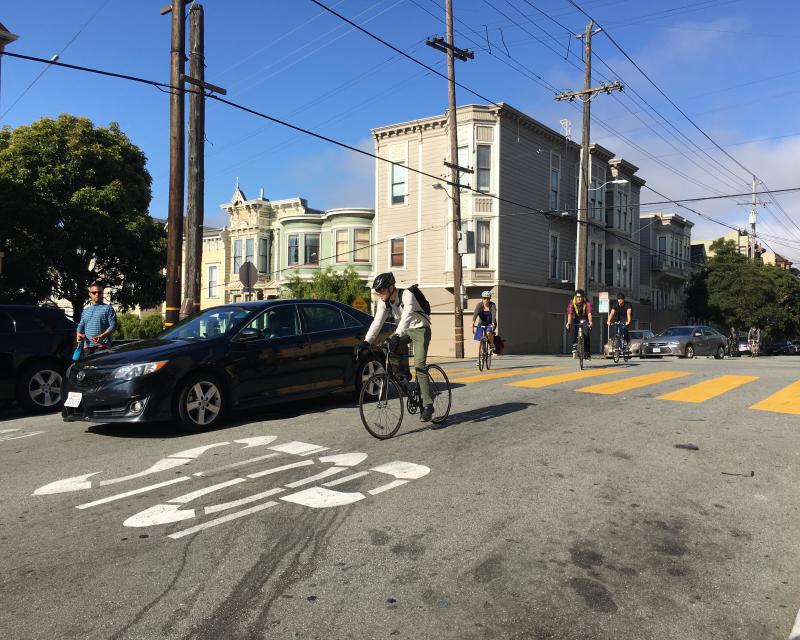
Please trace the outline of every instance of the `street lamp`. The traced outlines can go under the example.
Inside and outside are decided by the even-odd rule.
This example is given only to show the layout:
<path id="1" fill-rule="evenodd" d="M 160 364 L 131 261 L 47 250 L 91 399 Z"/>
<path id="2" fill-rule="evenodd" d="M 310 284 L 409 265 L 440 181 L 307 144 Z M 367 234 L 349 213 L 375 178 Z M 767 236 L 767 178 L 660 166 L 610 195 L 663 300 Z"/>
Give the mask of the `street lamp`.
<path id="1" fill-rule="evenodd" d="M 590 191 L 598 190 L 609 184 L 627 184 L 629 181 L 626 179 L 616 179 L 614 180 L 608 181 L 602 184 L 597 187 L 586 189 Z"/>

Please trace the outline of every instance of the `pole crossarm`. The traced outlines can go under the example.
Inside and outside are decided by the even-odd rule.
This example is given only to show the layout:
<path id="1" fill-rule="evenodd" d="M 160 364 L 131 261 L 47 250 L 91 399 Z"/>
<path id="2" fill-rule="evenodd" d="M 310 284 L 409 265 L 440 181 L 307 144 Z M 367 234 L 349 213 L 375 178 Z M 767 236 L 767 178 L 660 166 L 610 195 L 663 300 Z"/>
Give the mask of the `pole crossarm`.
<path id="1" fill-rule="evenodd" d="M 460 166 L 456 163 L 453 163 L 445 161 L 442 163 L 447 167 L 458 171 L 464 173 L 473 174 L 474 170 L 470 168 Z"/>
<path id="2" fill-rule="evenodd" d="M 596 94 L 603 93 L 609 94 L 613 91 L 623 91 L 624 87 L 618 80 L 610 83 L 605 83 L 597 87 L 587 89 L 579 91 L 565 92 L 555 95 L 555 100 L 560 101 L 566 100 L 573 101 L 577 98 L 584 97 L 584 96 L 591 97 Z"/>
<path id="3" fill-rule="evenodd" d="M 190 84 L 210 91 L 222 95 L 227 95 L 227 91 L 223 88 L 216 85 L 199 80 L 191 76 L 185 74 L 181 74 L 180 79 Z"/>
<path id="4" fill-rule="evenodd" d="M 455 57 L 462 61 L 466 61 L 469 59 L 474 59 L 474 54 L 471 50 L 458 48 L 450 44 L 442 37 L 435 36 L 426 40 L 426 45 L 445 53 L 452 51 Z"/>

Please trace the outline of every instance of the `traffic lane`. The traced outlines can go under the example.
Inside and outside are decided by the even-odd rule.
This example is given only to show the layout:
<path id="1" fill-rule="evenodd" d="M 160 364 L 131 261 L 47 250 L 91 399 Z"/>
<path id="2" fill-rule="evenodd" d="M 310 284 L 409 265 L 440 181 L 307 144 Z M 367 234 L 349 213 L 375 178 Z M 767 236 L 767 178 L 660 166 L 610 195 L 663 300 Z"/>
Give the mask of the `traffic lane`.
<path id="1" fill-rule="evenodd" d="M 607 617 L 614 637 L 690 637 L 689 626 L 704 625 L 713 603 L 695 604 L 695 621 L 687 620 L 683 635 L 671 634 L 687 577 L 659 575 L 650 562 L 654 545 L 674 552 L 686 546 L 698 572 L 698 593 L 705 593 L 715 571 L 692 558 L 694 547 L 675 539 L 675 530 L 692 542 L 702 530 L 682 500 L 673 505 L 667 497 L 684 493 L 662 481 L 673 470 L 656 468 L 656 474 L 628 471 L 623 481 L 617 468 L 629 453 L 608 443 L 628 440 L 645 454 L 625 462 L 628 467 L 649 467 L 647 436 L 640 442 L 623 429 L 621 437 L 602 437 L 607 430 L 576 431 L 572 390 L 548 389 L 525 395 L 497 384 L 486 394 L 457 392 L 451 428 L 420 432 L 379 445 L 379 450 L 424 463 L 428 454 L 435 484 L 421 483 L 385 495 L 392 500 L 353 505 L 324 521 L 293 506 L 198 534 L 176 552 L 152 537 L 132 540 L 139 550 L 126 573 L 143 589 L 128 589 L 116 604 L 122 613 L 97 627 L 99 637 L 113 629 L 127 629 L 120 637 L 213 637 L 215 629 L 237 629 L 235 637 L 247 630 L 282 629 L 313 638 L 313 630 L 339 629 L 344 636 L 355 628 L 386 634 L 396 629 L 406 636 L 415 632 L 407 613 L 423 614 L 422 628 L 446 637 L 501 637 L 534 627 L 557 630 L 557 637 L 604 636 L 598 617 Z M 614 492 L 626 491 L 638 505 L 647 505 L 642 534 L 651 533 L 650 546 L 636 536 L 626 542 L 631 564 L 627 564 L 607 520 L 624 523 L 625 513 L 613 514 L 607 501 Z M 355 444 L 370 443 L 351 407 L 334 407 L 329 415 L 338 435 Z M 115 593 L 121 544 L 110 544 L 106 562 L 109 580 L 98 582 L 88 593 Z M 714 507 L 712 531 L 705 536 L 731 556 L 730 565 L 749 553 L 732 547 L 718 531 L 726 519 Z M 628 614 L 637 599 L 628 593 L 630 584 L 657 601 L 639 604 L 644 613 L 667 622 L 649 627 L 643 636 L 639 616 Z M 176 606 L 185 617 L 170 633 L 163 633 Z M 278 526 L 292 509 L 305 528 Z M 770 632 L 735 631 L 725 637 L 774 637 Z M 649 496 L 642 486 L 648 481 L 666 489 Z M 565 612 L 543 624 L 541 610 Z M 730 584 L 729 605 L 744 587 Z M 307 440 L 323 443 L 310 423 Z M 100 519 L 88 531 L 101 530 L 109 524 Z M 80 596 L 73 604 L 78 612 L 86 604 Z M 773 544 L 782 557 L 787 542 Z M 103 572 L 102 558 L 92 568 Z M 93 546 L 109 542 L 101 535 Z M 675 594 L 669 581 L 680 583 Z M 712 628 L 727 629 L 722 620 Z M 604 445 L 611 454 L 597 453 Z"/>

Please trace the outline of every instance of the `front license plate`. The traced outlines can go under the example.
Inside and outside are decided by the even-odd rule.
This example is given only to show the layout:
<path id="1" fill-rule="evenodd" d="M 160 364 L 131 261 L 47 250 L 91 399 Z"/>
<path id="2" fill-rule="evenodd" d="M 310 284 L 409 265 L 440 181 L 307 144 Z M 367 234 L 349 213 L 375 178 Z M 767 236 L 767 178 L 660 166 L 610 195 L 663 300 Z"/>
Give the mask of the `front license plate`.
<path id="1" fill-rule="evenodd" d="M 76 408 L 80 405 L 82 398 L 82 393 L 78 392 L 69 392 L 67 398 L 64 403 L 64 407 Z"/>
<path id="2" fill-rule="evenodd" d="M 661 349 L 659 348 L 654 348 L 652 349 L 653 353 L 660 353 L 661 351 Z"/>

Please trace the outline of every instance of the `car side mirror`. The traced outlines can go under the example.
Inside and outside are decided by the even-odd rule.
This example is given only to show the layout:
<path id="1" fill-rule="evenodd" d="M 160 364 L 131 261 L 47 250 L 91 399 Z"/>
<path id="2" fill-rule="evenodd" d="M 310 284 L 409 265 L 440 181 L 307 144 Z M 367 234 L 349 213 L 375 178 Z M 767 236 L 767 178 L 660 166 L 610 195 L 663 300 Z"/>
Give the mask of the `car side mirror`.
<path id="1" fill-rule="evenodd" d="M 702 332 L 695 332 L 694 335 L 694 337 L 700 337 L 702 336 Z"/>
<path id="2" fill-rule="evenodd" d="M 244 328 L 237 334 L 236 340 L 242 342 L 246 342 L 260 339 L 263 337 L 261 331 L 257 329 L 253 328 Z"/>

